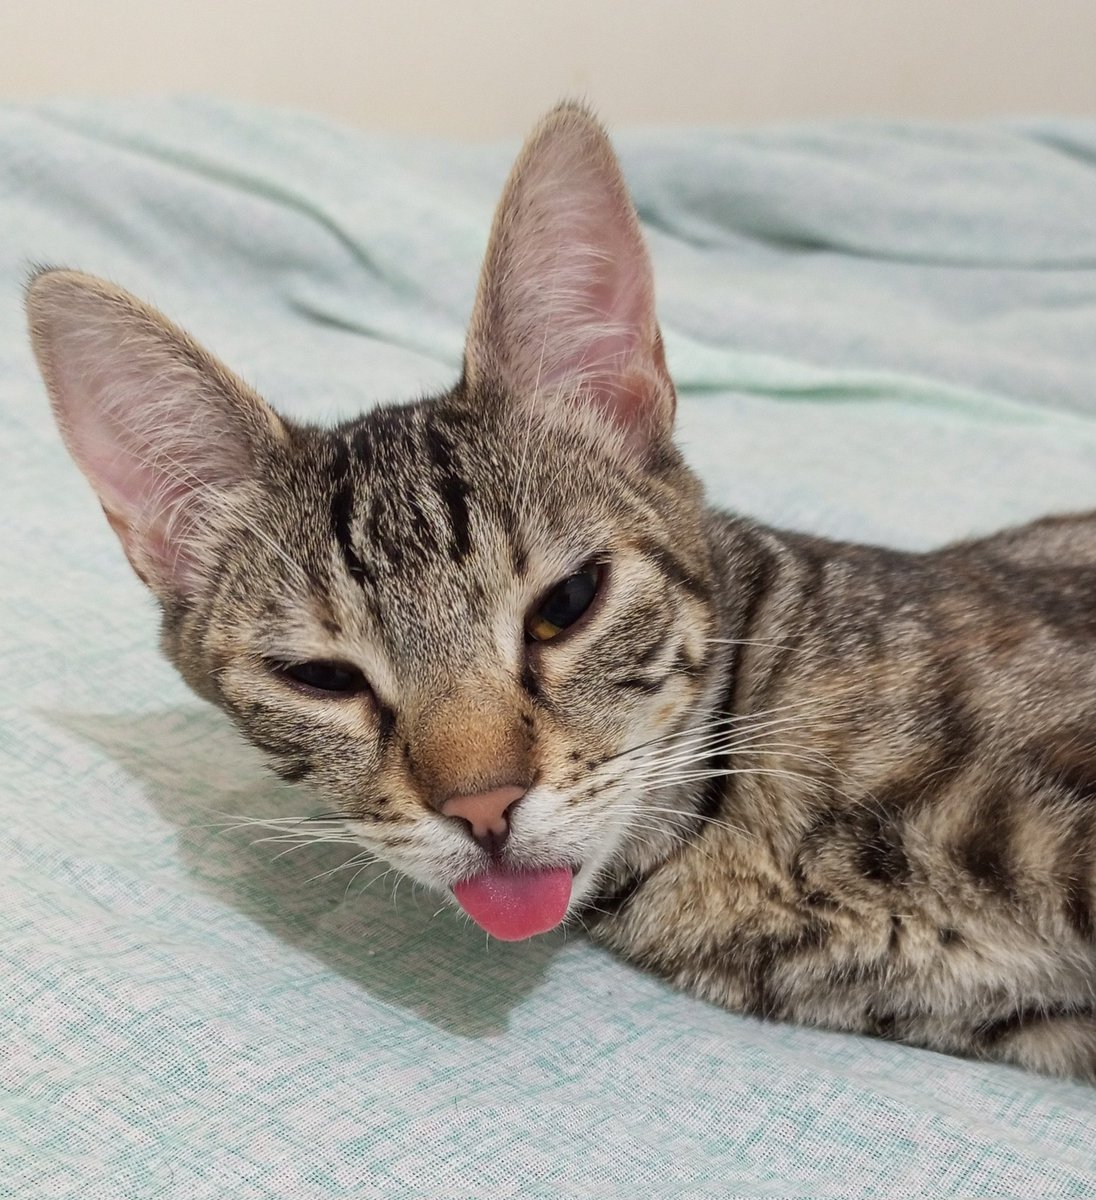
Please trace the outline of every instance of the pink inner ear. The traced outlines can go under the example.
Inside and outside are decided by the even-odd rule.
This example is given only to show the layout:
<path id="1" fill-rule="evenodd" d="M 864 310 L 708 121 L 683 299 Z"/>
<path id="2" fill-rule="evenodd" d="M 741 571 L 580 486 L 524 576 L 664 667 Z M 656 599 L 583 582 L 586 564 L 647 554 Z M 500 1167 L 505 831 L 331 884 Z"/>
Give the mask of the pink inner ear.
<path id="1" fill-rule="evenodd" d="M 135 571 L 162 597 L 193 593 L 203 567 L 193 541 L 229 490 L 251 472 L 254 429 L 278 428 L 263 403 L 169 322 L 131 297 L 91 278 L 61 272 L 45 274 L 32 287 L 30 302 L 35 347 L 44 368 L 57 420 L 71 454 L 89 479 Z"/>
<path id="2" fill-rule="evenodd" d="M 630 270 L 621 272 L 613 261 L 605 264 L 606 279 L 590 289 L 591 303 L 587 329 L 590 339 L 572 361 L 558 364 L 548 382 L 556 386 L 566 386 L 568 382 L 581 382 L 580 395 L 626 433 L 626 445 L 637 450 L 658 434 L 660 422 L 672 419 L 675 403 L 659 334 L 650 307 L 650 280 Z M 634 262 L 625 254 L 625 264 L 630 268 Z M 643 336 L 653 330 L 653 338 Z"/>
<path id="3" fill-rule="evenodd" d="M 186 537 L 190 524 L 198 515 L 194 502 L 197 486 L 172 479 L 166 472 L 154 470 L 141 452 L 151 456 L 153 448 L 119 443 L 112 453 L 108 446 L 96 454 L 91 449 L 97 439 L 92 438 L 84 465 L 86 472 L 95 480 L 101 503 L 110 525 L 121 541 L 130 564 L 141 579 L 152 588 L 159 581 L 187 594 L 198 580 L 198 564 L 188 550 Z"/>
<path id="4" fill-rule="evenodd" d="M 644 306 L 644 280 L 628 269 L 626 246 L 613 246 L 613 253 L 576 255 L 572 270 L 581 276 L 576 289 L 565 279 L 558 281 L 559 290 L 569 298 L 554 313 L 549 306 L 544 315 L 547 321 L 546 334 L 549 344 L 542 379 L 551 384 L 581 378 L 608 380 L 617 372 L 623 371 L 644 349 L 644 333 L 651 316 Z M 594 227 L 574 231 L 572 236 L 580 234 L 586 242 L 596 246 L 599 239 L 608 243 L 616 240 L 614 227 L 610 223 L 606 228 Z"/>
<path id="5" fill-rule="evenodd" d="M 528 142 L 515 167 L 499 207 L 471 329 L 466 363 L 473 381 L 481 367 L 521 401 L 540 404 L 567 403 L 576 395 L 610 416 L 634 447 L 670 430 L 673 390 L 666 372 L 655 315 L 650 265 L 639 226 L 611 147 L 596 122 L 581 110 L 565 108 L 552 115 Z"/>
<path id="6" fill-rule="evenodd" d="M 654 318 L 651 283 L 645 251 L 637 236 L 629 239 L 630 226 L 619 216 L 617 221 L 602 219 L 578 231 L 590 245 L 603 245 L 603 253 L 580 256 L 593 261 L 577 293 L 573 287 L 560 288 L 575 298 L 570 312 L 546 313 L 549 369 L 542 371 L 538 390 L 575 391 L 627 433 L 627 444 L 636 448 L 649 441 L 672 416 L 671 385 L 665 367 L 660 338 Z M 613 216 L 611 207 L 600 216 Z"/>

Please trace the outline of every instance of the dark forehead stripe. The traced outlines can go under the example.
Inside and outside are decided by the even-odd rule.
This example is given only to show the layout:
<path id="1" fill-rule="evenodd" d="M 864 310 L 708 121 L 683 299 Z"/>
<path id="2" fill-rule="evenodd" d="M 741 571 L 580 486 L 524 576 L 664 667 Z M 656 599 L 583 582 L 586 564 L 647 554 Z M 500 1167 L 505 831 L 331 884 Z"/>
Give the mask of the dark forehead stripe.
<path id="1" fill-rule="evenodd" d="M 288 783 L 297 783 L 309 776 L 313 771 L 313 766 L 304 758 L 284 764 L 274 764 L 272 768 L 277 775 L 284 781 Z"/>
<path id="2" fill-rule="evenodd" d="M 351 530 L 351 524 L 355 501 L 354 485 L 350 470 L 350 453 L 346 442 L 337 433 L 333 438 L 331 522 L 333 535 L 341 551 L 349 573 L 362 586 L 375 586 L 375 582 L 355 550 Z"/>
<path id="3" fill-rule="evenodd" d="M 397 569 L 404 565 L 407 543 L 388 490 L 371 486 L 378 480 L 392 475 L 393 460 L 397 462 L 411 460 L 406 411 L 398 408 L 376 410 L 360 423 L 350 439 L 355 472 L 360 483 L 358 501 L 366 510 L 364 551 L 379 567 L 378 556 Z M 402 503 L 401 498 L 396 500 L 395 507 Z M 397 497 L 402 489 L 396 488 Z"/>
<path id="4" fill-rule="evenodd" d="M 472 549 L 468 500 L 473 491 L 472 486 L 458 472 L 455 464 L 452 443 L 435 418 L 427 416 L 424 425 L 425 444 L 434 468 L 432 475 L 433 482 L 449 513 L 452 529 L 452 536 L 449 550 L 452 560 L 458 563 L 466 559 Z"/>
<path id="5" fill-rule="evenodd" d="M 418 457 L 409 419 L 412 411 L 406 405 L 378 409 L 344 427 L 335 434 L 333 525 L 351 575 L 361 583 L 376 586 L 376 571 L 383 572 L 386 564 L 399 570 L 411 555 L 418 561 L 429 548 L 430 532 L 421 510 L 412 511 L 406 498 L 407 489 L 400 481 Z M 356 546 L 351 532 L 356 514 L 363 518 L 357 525 L 360 540 Z M 383 480 L 388 487 L 373 486 Z"/>
<path id="6" fill-rule="evenodd" d="M 383 407 L 333 432 L 331 440 L 331 527 L 352 578 L 375 591 L 387 574 L 414 575 L 441 553 L 459 564 L 473 552 L 470 505 L 474 487 L 461 469 L 461 441 L 467 436 L 461 414 L 436 411 L 422 404 Z"/>

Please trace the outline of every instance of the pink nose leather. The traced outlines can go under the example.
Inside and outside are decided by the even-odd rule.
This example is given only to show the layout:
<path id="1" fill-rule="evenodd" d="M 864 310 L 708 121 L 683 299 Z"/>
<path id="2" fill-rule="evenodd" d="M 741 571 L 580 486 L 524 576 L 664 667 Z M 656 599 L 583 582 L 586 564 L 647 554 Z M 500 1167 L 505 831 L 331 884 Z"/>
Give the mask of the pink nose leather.
<path id="1" fill-rule="evenodd" d="M 501 837 L 508 833 L 508 823 L 505 815 L 507 810 L 524 795 L 523 789 L 516 786 L 508 786 L 481 793 L 452 796 L 441 805 L 440 811 L 443 815 L 460 818 L 468 822 L 474 837 L 482 840 L 492 834 Z"/>

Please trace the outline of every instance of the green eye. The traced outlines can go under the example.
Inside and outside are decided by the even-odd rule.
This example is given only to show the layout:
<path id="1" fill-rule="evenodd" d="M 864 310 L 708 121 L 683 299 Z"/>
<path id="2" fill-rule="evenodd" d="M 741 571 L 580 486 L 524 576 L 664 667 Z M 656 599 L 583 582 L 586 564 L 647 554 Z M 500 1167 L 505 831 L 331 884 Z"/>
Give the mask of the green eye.
<path id="1" fill-rule="evenodd" d="M 526 634 L 530 640 L 544 642 L 554 639 L 577 622 L 585 614 L 597 593 L 603 576 L 603 567 L 593 562 L 555 585 L 538 604 L 526 620 Z"/>

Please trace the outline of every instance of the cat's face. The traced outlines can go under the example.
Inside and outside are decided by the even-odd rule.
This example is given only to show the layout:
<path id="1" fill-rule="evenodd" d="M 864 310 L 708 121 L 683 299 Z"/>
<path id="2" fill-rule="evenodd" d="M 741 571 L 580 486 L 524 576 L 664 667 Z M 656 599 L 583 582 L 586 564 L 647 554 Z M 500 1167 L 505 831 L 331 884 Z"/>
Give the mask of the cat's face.
<path id="1" fill-rule="evenodd" d="M 174 658 L 291 777 L 307 778 L 340 811 L 355 816 L 360 837 L 421 882 L 446 887 L 481 870 L 488 851 L 471 836 L 467 821 L 438 812 L 449 799 L 514 786 L 526 794 L 507 816 L 510 837 L 496 850 L 512 866 L 582 868 L 574 887 L 577 900 L 637 817 L 639 757 L 623 753 L 671 731 L 699 697 L 710 627 L 707 566 L 698 532 L 694 488 L 672 453 L 657 468 L 628 466 L 566 427 L 523 422 L 483 406 L 451 400 L 377 411 L 342 431 L 304 434 L 269 479 L 248 523 L 260 534 L 237 533 L 219 586 L 207 606 L 180 619 L 169 635 Z M 284 497 L 308 479 L 308 505 Z M 287 563 L 272 547 L 293 548 Z"/>
<path id="2" fill-rule="evenodd" d="M 287 424 L 177 329 L 124 293 L 84 276 L 52 271 L 36 278 L 29 299 L 35 345 L 69 449 L 94 484 L 133 565 L 165 605 L 165 648 L 193 688 L 223 707 L 287 778 L 307 780 L 364 843 L 418 880 L 456 895 L 474 917 L 499 936 L 521 936 L 552 924 L 587 895 L 604 867 L 628 845 L 674 829 L 657 786 L 668 770 L 646 748 L 682 729 L 707 700 L 709 651 L 715 618 L 699 488 L 668 440 L 674 403 L 654 319 L 648 262 L 613 157 L 598 127 L 582 113 L 567 108 L 551 116 L 525 148 L 499 208 L 469 336 L 464 377 L 451 394 L 417 404 L 381 409 L 333 431 Z"/>

